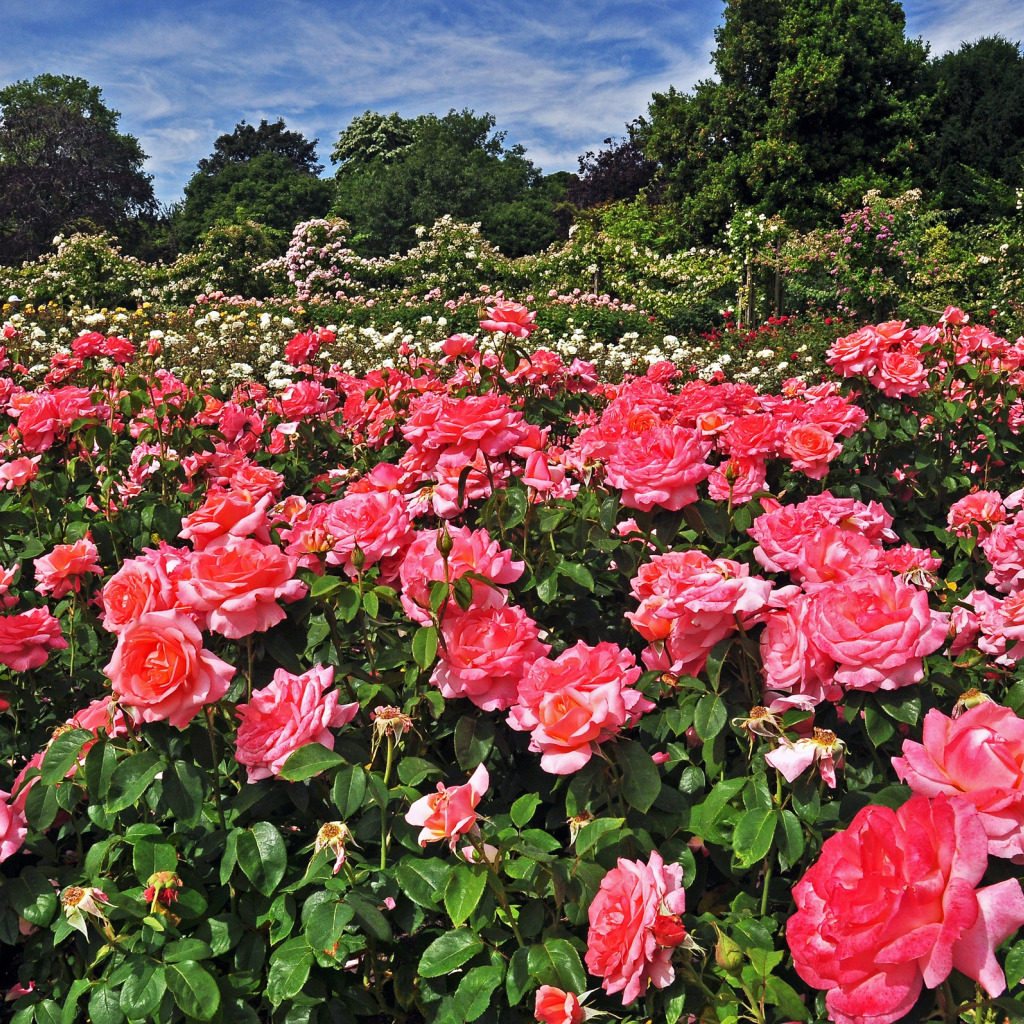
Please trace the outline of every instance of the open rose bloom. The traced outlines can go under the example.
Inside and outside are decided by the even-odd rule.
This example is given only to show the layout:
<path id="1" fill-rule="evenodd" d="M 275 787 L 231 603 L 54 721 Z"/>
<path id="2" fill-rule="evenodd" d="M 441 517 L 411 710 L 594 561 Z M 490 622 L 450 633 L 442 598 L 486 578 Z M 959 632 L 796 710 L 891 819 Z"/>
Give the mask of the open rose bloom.
<path id="1" fill-rule="evenodd" d="M 977 889 L 988 862 L 988 839 L 977 811 L 967 800 L 914 796 L 897 811 L 874 804 L 861 809 L 846 830 L 826 839 L 820 857 L 793 889 L 798 912 L 787 921 L 786 936 L 798 974 L 810 985 L 827 990 L 826 1005 L 835 1024 L 891 1024 L 909 1013 L 924 987 L 936 988 L 956 969 L 978 982 L 991 997 L 1001 994 L 1006 981 L 995 955 L 995 947 L 1024 923 L 1024 895 L 1016 878 Z"/>
<path id="2" fill-rule="evenodd" d="M 474 831 L 477 819 L 476 807 L 490 785 L 488 770 L 481 763 L 465 785 L 450 787 L 438 782 L 436 792 L 421 798 L 412 804 L 405 816 L 405 820 L 411 825 L 420 826 L 419 843 L 424 847 L 429 842 L 447 839 L 452 850 L 456 848 L 460 839 Z"/>

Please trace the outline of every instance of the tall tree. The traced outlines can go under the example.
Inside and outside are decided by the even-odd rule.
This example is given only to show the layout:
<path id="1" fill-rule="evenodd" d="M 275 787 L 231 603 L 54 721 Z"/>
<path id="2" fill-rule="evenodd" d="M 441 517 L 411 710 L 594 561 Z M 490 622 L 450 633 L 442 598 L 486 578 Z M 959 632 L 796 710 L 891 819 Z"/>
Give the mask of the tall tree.
<path id="1" fill-rule="evenodd" d="M 331 159 L 341 164 L 336 172 L 337 192 L 334 211 L 352 224 L 354 246 L 369 255 L 387 255 L 415 245 L 417 225 L 427 227 L 444 214 L 466 222 L 480 222 L 483 235 L 511 256 L 545 248 L 559 233 L 554 207 L 565 198 L 562 179 L 545 180 L 520 146 L 505 147 L 505 132 L 494 132 L 495 117 L 465 109 L 440 117 L 430 114 L 407 120 L 394 115 L 363 114 L 343 131 Z"/>
<path id="2" fill-rule="evenodd" d="M 1018 44 L 996 35 L 963 44 L 958 51 L 949 52 L 930 63 L 927 73 L 927 90 L 930 96 L 929 130 L 919 150 L 919 170 L 924 186 L 937 194 L 935 202 L 944 209 L 956 211 L 954 221 L 972 221 L 1008 215 L 1015 206 L 1015 188 L 1024 185 L 1024 58 Z"/>
<path id="3" fill-rule="evenodd" d="M 579 208 L 588 208 L 605 202 L 632 199 L 652 181 L 658 165 L 646 156 L 644 150 L 644 135 L 646 124 L 642 119 L 637 119 L 627 125 L 627 135 L 621 139 L 605 138 L 603 149 L 586 153 L 578 158 L 579 172 L 569 188 L 569 201 Z"/>
<path id="4" fill-rule="evenodd" d="M 650 109 L 647 155 L 660 162 L 670 196 L 679 206 L 683 222 L 697 235 L 707 237 L 726 224 L 733 205 L 755 207 L 766 213 L 780 213 L 796 226 L 807 227 L 847 208 L 869 187 L 893 187 L 905 179 L 915 141 L 921 133 L 923 81 L 927 52 L 923 42 L 906 39 L 904 13 L 897 0 L 727 0 L 723 24 L 717 29 L 713 62 L 719 79 L 700 82 L 692 94 L 655 94 Z"/>
<path id="5" fill-rule="evenodd" d="M 103 104 L 101 90 L 80 78 L 44 74 L 0 89 L 0 262 L 10 263 L 34 257 L 49 247 L 54 236 L 84 225 L 117 230 L 130 219 L 157 209 L 150 176 L 142 170 L 146 157 L 135 137 L 118 132 L 119 113 Z"/>
<path id="6" fill-rule="evenodd" d="M 216 225 L 256 222 L 285 235 L 300 221 L 322 216 L 328 211 L 333 195 L 333 184 L 318 177 L 323 168 L 316 158 L 316 140 L 309 141 L 300 132 L 288 130 L 282 118 L 272 124 L 263 119 L 258 127 L 241 120 L 232 132 L 217 137 L 212 155 L 200 161 L 196 172 L 184 188 L 184 200 L 172 219 L 181 245 L 192 247 L 204 232 Z"/>

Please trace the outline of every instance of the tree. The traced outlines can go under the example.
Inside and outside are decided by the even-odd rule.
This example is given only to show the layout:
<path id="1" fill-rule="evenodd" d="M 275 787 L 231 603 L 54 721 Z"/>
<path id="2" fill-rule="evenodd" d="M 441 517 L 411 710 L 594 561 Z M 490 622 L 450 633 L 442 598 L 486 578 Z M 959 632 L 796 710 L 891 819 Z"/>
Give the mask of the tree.
<path id="1" fill-rule="evenodd" d="M 211 156 L 200 161 L 196 172 L 184 188 L 184 200 L 172 219 L 180 244 L 187 248 L 193 247 L 204 233 L 216 225 L 257 223 L 269 228 L 283 239 L 300 221 L 323 216 L 329 208 L 333 194 L 333 185 L 317 176 L 324 168 L 317 162 L 315 146 L 318 140 L 308 141 L 300 132 L 287 130 L 283 119 L 270 124 L 264 119 L 257 128 L 241 120 L 232 133 L 221 135 L 216 141 Z"/>
<path id="2" fill-rule="evenodd" d="M 987 220 L 1010 214 L 1015 206 L 1015 188 L 1024 184 L 1024 61 L 1019 44 L 998 36 L 978 39 L 929 63 L 926 84 L 930 100 L 928 120 L 929 131 L 920 148 L 917 162 L 923 186 L 937 193 L 935 203 L 943 208 L 958 211 L 953 222 Z"/>
<path id="3" fill-rule="evenodd" d="M 142 170 L 146 157 L 135 137 L 117 131 L 120 114 L 103 104 L 101 90 L 80 78 L 43 74 L 30 81 L 20 81 L 0 90 L 0 262 L 11 263 L 37 256 L 51 246 L 53 237 L 87 225 L 117 231 L 132 218 L 157 211 L 151 177 Z"/>
<path id="4" fill-rule="evenodd" d="M 465 222 L 480 222 L 483 235 L 511 256 L 542 249 L 558 236 L 555 206 L 565 198 L 562 178 L 547 181 L 518 145 L 505 149 L 505 133 L 493 131 L 496 122 L 492 115 L 452 110 L 444 117 L 428 114 L 410 120 L 368 112 L 355 119 L 342 133 L 331 159 L 341 163 L 336 173 L 337 195 L 332 212 L 350 221 L 354 246 L 368 255 L 385 255 L 406 250 L 416 243 L 416 226 L 428 227 L 444 214 Z"/>
<path id="5" fill-rule="evenodd" d="M 708 238 L 727 224 L 734 206 L 752 207 L 768 214 L 781 214 L 797 228 L 833 220 L 871 187 L 890 188 L 905 181 L 915 141 L 922 134 L 923 80 L 927 51 L 922 42 L 906 39 L 904 14 L 897 0 L 727 0 L 724 22 L 716 31 L 717 48 L 712 58 L 719 79 L 699 82 L 692 94 L 654 94 L 650 108 L 646 155 L 659 161 L 670 200 L 679 206 L 681 221 L 695 238 Z"/>
<path id="6" fill-rule="evenodd" d="M 627 125 L 627 136 L 621 140 L 604 139 L 605 148 L 595 152 L 589 151 L 578 158 L 579 172 L 569 189 L 568 200 L 582 210 L 605 202 L 634 199 L 651 182 L 657 169 L 656 162 L 647 158 L 644 151 L 644 130 L 646 126 L 643 119 L 637 119 Z"/>

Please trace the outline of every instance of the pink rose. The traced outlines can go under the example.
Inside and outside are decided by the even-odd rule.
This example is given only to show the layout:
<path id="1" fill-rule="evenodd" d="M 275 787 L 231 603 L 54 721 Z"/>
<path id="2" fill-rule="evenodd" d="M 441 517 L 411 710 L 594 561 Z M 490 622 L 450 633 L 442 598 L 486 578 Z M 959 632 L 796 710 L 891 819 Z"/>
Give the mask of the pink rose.
<path id="1" fill-rule="evenodd" d="M 0 481 L 5 489 L 10 490 L 20 488 L 38 476 L 38 464 L 42 455 L 37 455 L 30 458 L 24 457 L 0 464 Z"/>
<path id="2" fill-rule="evenodd" d="M 481 329 L 491 332 L 503 332 L 519 339 L 527 338 L 536 328 L 535 320 L 536 314 L 523 305 L 507 300 L 499 300 L 487 309 L 488 317 L 480 321 Z"/>
<path id="3" fill-rule="evenodd" d="M 709 476 L 713 467 L 704 461 L 714 444 L 695 430 L 675 425 L 659 425 L 622 439 L 609 457 L 606 467 L 607 483 L 622 490 L 622 505 L 648 512 L 657 505 L 669 510 L 676 511 L 697 500 L 696 484 Z"/>
<path id="4" fill-rule="evenodd" d="M 57 600 L 71 592 L 79 593 L 86 573 L 102 575 L 103 569 L 98 563 L 98 550 L 89 535 L 71 544 L 56 545 L 50 553 L 35 560 L 36 591 L 42 594 L 50 594 Z"/>
<path id="5" fill-rule="evenodd" d="M 177 582 L 189 575 L 191 551 L 175 549 L 165 545 L 162 549 L 146 549 L 138 558 L 126 560 L 122 566 L 105 584 L 99 596 L 103 609 L 102 624 L 108 631 L 119 633 L 146 612 L 175 609 L 190 614 L 177 595 Z"/>
<path id="6" fill-rule="evenodd" d="M 902 757 L 892 759 L 898 776 L 916 793 L 931 797 L 941 794 L 964 798 L 976 807 L 988 838 L 989 855 L 1007 858 L 1018 864 L 1024 863 L 1024 722 L 1009 708 L 987 701 L 971 708 L 957 718 L 948 718 L 936 709 L 930 710 L 924 719 L 922 742 L 904 741 Z"/>
<path id="7" fill-rule="evenodd" d="M 791 427 L 785 436 L 781 448 L 782 454 L 790 459 L 793 469 L 802 471 L 809 478 L 815 480 L 823 479 L 828 473 L 829 464 L 841 453 L 842 447 L 835 442 L 834 436 L 820 426 L 812 423 L 800 423 Z"/>
<path id="8" fill-rule="evenodd" d="M 58 620 L 46 608 L 35 608 L 21 613 L 0 617 L 0 662 L 15 671 L 24 671 L 42 666 L 47 660 L 51 650 L 60 650 L 68 647 L 68 642 L 63 638 Z"/>
<path id="9" fill-rule="evenodd" d="M 816 591 L 806 621 L 813 645 L 838 664 L 834 681 L 844 687 L 870 691 L 894 689 L 920 681 L 923 676 L 923 657 L 937 650 L 946 641 L 949 614 L 930 611 L 927 594 L 887 574 L 851 579 Z"/>
<path id="10" fill-rule="evenodd" d="M 192 541 L 194 548 L 200 550 L 209 544 L 228 536 L 239 537 L 254 536 L 263 543 L 270 542 L 269 525 L 266 512 L 272 500 L 271 493 L 257 498 L 248 490 L 215 488 L 208 492 L 202 506 L 183 520 L 179 537 Z"/>
<path id="11" fill-rule="evenodd" d="M 589 761 L 597 745 L 618 734 L 623 727 L 655 707 L 640 692 L 631 688 L 642 673 L 631 652 L 606 641 L 591 647 L 581 641 L 554 660 L 538 659 L 532 663 L 520 683 L 517 704 L 510 709 L 508 723 L 514 730 L 532 732 L 530 749 L 542 754 L 541 768 L 554 774 L 567 774 L 576 771 Z"/>
<path id="12" fill-rule="evenodd" d="M 909 1013 L 923 988 L 940 986 L 954 967 L 981 984 L 990 996 L 1000 995 L 1006 982 L 993 949 L 1024 923 L 1024 894 L 1015 878 L 976 890 L 987 866 L 987 837 L 976 810 L 967 801 L 914 796 L 896 811 L 875 804 L 862 808 L 847 829 L 825 840 L 820 857 L 792 891 L 799 911 L 787 921 L 786 936 L 799 976 L 808 984 L 827 991 L 826 1005 L 835 1024 L 890 1024 Z"/>
<path id="13" fill-rule="evenodd" d="M 271 682 L 265 687 L 253 691 L 249 703 L 239 705 L 237 711 L 240 722 L 237 733 L 235 760 L 246 767 L 249 783 L 277 775 L 293 752 L 308 743 L 319 743 L 333 751 L 335 739 L 330 731 L 348 724 L 359 710 L 359 702 L 338 705 L 338 691 L 326 692 L 333 684 L 334 666 L 316 666 L 297 677 L 281 668 L 277 669 Z"/>
<path id="14" fill-rule="evenodd" d="M 489 786 L 489 776 L 485 766 L 481 763 L 465 785 L 446 787 L 441 783 L 437 783 L 437 791 L 421 798 L 412 804 L 404 819 L 413 826 L 421 826 L 419 841 L 422 847 L 429 842 L 447 839 L 453 852 L 460 838 L 474 831 L 477 818 L 476 807 Z"/>
<path id="15" fill-rule="evenodd" d="M 255 539 L 227 536 L 193 554 L 190 563 L 190 576 L 178 584 L 178 595 L 192 610 L 204 616 L 206 627 L 230 639 L 239 639 L 257 632 L 265 632 L 285 618 L 285 611 L 276 603 L 280 599 L 291 603 L 306 594 L 306 584 L 294 577 L 297 560 L 284 554 L 276 547 L 259 543 Z"/>
<path id="16" fill-rule="evenodd" d="M 834 682 L 835 662 L 816 647 L 805 625 L 810 599 L 796 587 L 788 587 L 773 593 L 771 603 L 776 609 L 767 616 L 765 627 L 760 637 L 760 646 L 765 685 L 769 691 L 781 691 L 807 696 L 815 705 L 827 700 L 838 701 L 842 699 L 842 689 Z"/>
<path id="17" fill-rule="evenodd" d="M 173 726 L 184 728 L 205 705 L 218 701 L 226 694 L 235 671 L 233 667 L 203 648 L 201 631 L 188 617 L 178 610 L 146 612 L 121 633 L 111 661 L 104 669 L 122 706 L 137 708 L 136 719 L 147 722 L 167 720 Z"/>
<path id="18" fill-rule="evenodd" d="M 684 943 L 686 935 L 679 918 L 685 909 L 685 892 L 682 886 L 682 868 L 679 864 L 665 865 L 657 851 L 651 851 L 648 863 L 618 858 L 617 867 L 606 874 L 589 909 L 588 951 L 585 958 L 588 972 L 602 978 L 602 986 L 609 995 L 620 992 L 625 1006 L 647 992 L 648 987 L 665 988 L 675 979 L 671 962 L 674 948 Z"/>
<path id="19" fill-rule="evenodd" d="M 542 985 L 537 989 L 535 1001 L 535 1019 L 542 1024 L 584 1024 L 585 1012 L 576 994 L 548 985 Z"/>
<path id="20" fill-rule="evenodd" d="M 446 698 L 466 697 L 484 711 L 504 710 L 516 703 L 519 682 L 530 665 L 550 652 L 550 646 L 539 641 L 537 625 L 522 609 L 514 606 L 473 608 L 445 622 L 441 628 L 445 643 L 431 680 Z"/>
<path id="21" fill-rule="evenodd" d="M 518 581 L 524 570 L 525 562 L 514 560 L 512 551 L 504 549 L 483 529 L 471 530 L 467 525 L 447 530 L 451 546 L 446 563 L 438 547 L 438 532 L 434 530 L 417 531 L 407 549 L 399 571 L 402 587 L 402 605 L 409 617 L 422 625 L 430 625 L 432 621 L 429 611 L 431 586 L 433 582 L 453 582 L 469 573 L 478 574 L 490 583 L 477 579 L 470 580 L 473 607 L 496 607 L 505 603 L 508 595 L 503 586 Z M 445 610 L 445 616 L 455 617 L 463 612 L 452 599 Z"/>
<path id="22" fill-rule="evenodd" d="M 27 823 L 22 809 L 16 801 L 12 802 L 9 794 L 0 790 L 0 862 L 15 854 L 23 845 L 27 832 Z"/>
<path id="23" fill-rule="evenodd" d="M 1007 516 L 1001 496 L 996 491 L 975 491 L 954 502 L 950 507 L 947 517 L 948 528 L 958 536 L 970 536 L 975 529 L 979 537 L 986 537 L 993 527 L 1006 520 Z"/>
<path id="24" fill-rule="evenodd" d="M 309 521 L 323 530 L 329 541 L 326 558 L 328 564 L 341 566 L 349 577 L 354 578 L 360 573 L 353 560 L 357 546 L 361 553 L 363 570 L 379 564 L 383 580 L 395 579 L 400 559 L 413 535 L 409 510 L 405 498 L 399 493 L 376 491 L 349 495 L 337 501 L 316 507 Z"/>
<path id="25" fill-rule="evenodd" d="M 918 357 L 910 353 L 896 351 L 886 353 L 880 357 L 876 370 L 868 377 L 872 383 L 890 397 L 915 397 L 928 389 L 928 370 Z"/>

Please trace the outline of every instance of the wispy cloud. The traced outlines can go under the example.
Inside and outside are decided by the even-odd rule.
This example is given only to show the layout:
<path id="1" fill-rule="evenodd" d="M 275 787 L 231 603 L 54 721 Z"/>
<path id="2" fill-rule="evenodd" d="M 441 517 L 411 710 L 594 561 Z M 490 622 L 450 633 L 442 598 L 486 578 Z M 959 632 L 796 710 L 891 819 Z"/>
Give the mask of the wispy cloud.
<path id="1" fill-rule="evenodd" d="M 173 200 L 219 134 L 230 131 L 239 120 L 284 117 L 290 127 L 319 140 L 323 162 L 339 132 L 363 110 L 400 111 L 404 116 L 466 108 L 493 113 L 508 142 L 524 144 L 531 159 L 546 171 L 576 168 L 578 155 L 623 132 L 626 123 L 646 112 L 652 93 L 674 86 L 684 91 L 708 75 L 720 5 L 692 0 L 522 0 L 513 8 L 504 0 L 401 2 L 397 0 L 266 0 L 255 6 L 240 0 L 149 0 L 132 4 L 118 0 L 3 0 L 5 44 L 0 50 L 0 84 L 46 72 L 76 74 L 101 87 L 108 103 L 122 112 L 121 128 L 141 139 L 160 199 Z M 960 40 L 1001 32 L 1014 40 L 1024 34 L 1024 5 L 1016 0 L 907 0 L 908 32 L 932 40 L 934 53 L 957 47 Z"/>

